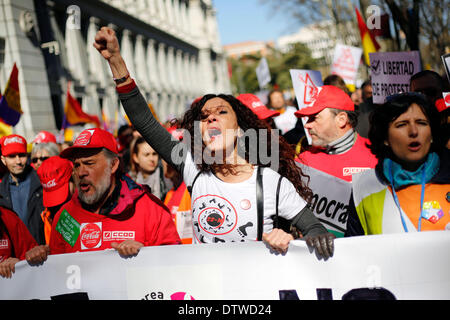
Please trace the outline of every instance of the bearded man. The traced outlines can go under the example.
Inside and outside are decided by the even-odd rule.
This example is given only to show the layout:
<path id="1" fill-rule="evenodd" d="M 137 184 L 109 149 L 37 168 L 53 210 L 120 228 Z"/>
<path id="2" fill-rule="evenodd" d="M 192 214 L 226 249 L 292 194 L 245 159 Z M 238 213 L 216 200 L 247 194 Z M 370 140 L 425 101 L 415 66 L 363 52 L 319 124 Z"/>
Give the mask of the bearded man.
<path id="1" fill-rule="evenodd" d="M 111 133 L 99 128 L 85 129 L 77 138 L 72 147 L 67 148 L 61 153 L 61 157 L 70 159 L 74 166 L 73 176 L 76 188 L 74 195 L 57 213 L 53 222 L 50 243 L 50 254 L 54 254 L 100 250 L 114 248 L 123 256 L 136 255 L 142 246 L 177 244 L 181 242 L 168 210 L 161 201 L 151 194 L 149 190 L 139 185 L 122 173 L 116 140 Z"/>

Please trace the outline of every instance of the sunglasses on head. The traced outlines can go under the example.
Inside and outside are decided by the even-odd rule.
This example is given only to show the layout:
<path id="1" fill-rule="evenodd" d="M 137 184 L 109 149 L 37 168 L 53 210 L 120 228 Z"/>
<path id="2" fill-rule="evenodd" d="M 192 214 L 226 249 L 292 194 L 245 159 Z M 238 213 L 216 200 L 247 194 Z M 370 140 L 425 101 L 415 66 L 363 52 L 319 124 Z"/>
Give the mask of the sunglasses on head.
<path id="1" fill-rule="evenodd" d="M 33 158 L 31 159 L 32 163 L 37 163 L 38 159 L 39 160 L 42 162 L 49 158 L 50 157 L 35 157 L 37 158 Z"/>

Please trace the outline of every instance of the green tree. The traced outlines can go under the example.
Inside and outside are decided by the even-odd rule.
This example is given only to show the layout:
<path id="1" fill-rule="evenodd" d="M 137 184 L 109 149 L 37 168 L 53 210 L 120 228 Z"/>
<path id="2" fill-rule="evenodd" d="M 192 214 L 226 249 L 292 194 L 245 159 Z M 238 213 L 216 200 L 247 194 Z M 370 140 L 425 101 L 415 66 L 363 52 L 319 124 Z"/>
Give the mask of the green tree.
<path id="1" fill-rule="evenodd" d="M 316 69 L 320 62 L 313 58 L 310 51 L 303 43 L 296 43 L 286 52 L 282 52 L 273 48 L 271 54 L 266 56 L 270 71 L 271 77 L 271 81 L 267 88 L 270 90 L 276 85 L 282 90 L 286 90 L 292 88 L 292 84 L 289 69 Z M 246 55 L 238 59 L 229 59 L 232 69 L 232 75 L 231 79 L 232 89 L 234 94 L 245 93 L 254 93 L 260 90 L 256 75 L 256 68 L 262 57 L 259 53 L 255 55 Z"/>

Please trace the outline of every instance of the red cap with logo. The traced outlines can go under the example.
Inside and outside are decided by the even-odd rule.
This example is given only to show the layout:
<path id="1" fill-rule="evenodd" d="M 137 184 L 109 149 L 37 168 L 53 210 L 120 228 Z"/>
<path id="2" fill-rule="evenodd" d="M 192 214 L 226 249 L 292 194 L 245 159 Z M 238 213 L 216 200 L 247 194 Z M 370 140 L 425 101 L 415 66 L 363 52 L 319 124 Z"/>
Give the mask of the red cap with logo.
<path id="1" fill-rule="evenodd" d="M 256 95 L 245 93 L 246 94 L 241 94 L 236 98 L 239 100 L 246 106 L 250 109 L 257 115 L 259 119 L 264 120 L 271 117 L 279 116 L 281 114 L 277 111 L 271 110 L 266 107 Z"/>
<path id="2" fill-rule="evenodd" d="M 27 153 L 27 143 L 26 139 L 19 135 L 13 134 L 11 135 L 5 136 L 0 139 L 1 151 L 2 155 L 4 156 L 8 156 L 14 154 L 20 154 Z"/>
<path id="3" fill-rule="evenodd" d="M 63 150 L 60 155 L 63 158 L 68 158 L 72 156 L 77 149 L 82 149 L 105 148 L 114 153 L 118 155 L 118 148 L 116 140 L 112 134 L 107 131 L 100 128 L 90 128 L 92 129 L 87 129 L 81 132 L 75 140 L 72 146 Z"/>
<path id="4" fill-rule="evenodd" d="M 317 113 L 321 111 L 326 108 L 333 108 L 341 110 L 350 111 L 354 111 L 355 109 L 354 104 L 350 97 L 342 90 L 334 86 L 330 85 L 325 85 L 319 88 L 315 93 L 315 97 L 312 98 L 314 101 L 307 107 L 301 109 L 295 112 L 295 115 L 298 117 L 309 116 Z"/>
<path id="5" fill-rule="evenodd" d="M 33 141 L 33 143 L 47 143 L 51 142 L 53 143 L 57 143 L 55 135 L 47 131 L 40 131 L 36 136 Z"/>
<path id="6" fill-rule="evenodd" d="M 45 207 L 53 207 L 62 204 L 67 199 L 69 192 L 69 183 L 72 173 L 73 165 L 71 161 L 62 158 L 58 156 L 53 156 L 43 161 L 37 172 L 43 188 L 43 203 Z"/>

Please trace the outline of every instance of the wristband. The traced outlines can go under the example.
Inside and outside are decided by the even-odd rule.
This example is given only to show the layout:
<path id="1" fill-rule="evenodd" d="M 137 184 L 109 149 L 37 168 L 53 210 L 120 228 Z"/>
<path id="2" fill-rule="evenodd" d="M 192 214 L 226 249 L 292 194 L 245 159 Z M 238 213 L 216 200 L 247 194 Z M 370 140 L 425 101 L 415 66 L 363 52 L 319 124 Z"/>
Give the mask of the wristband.
<path id="1" fill-rule="evenodd" d="M 130 75 L 128 72 L 124 77 L 120 78 L 113 78 L 113 79 L 116 84 L 117 85 L 122 83 L 126 81 L 130 76 Z"/>

